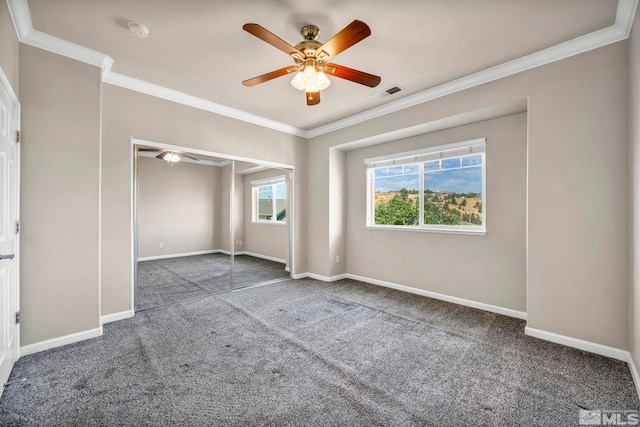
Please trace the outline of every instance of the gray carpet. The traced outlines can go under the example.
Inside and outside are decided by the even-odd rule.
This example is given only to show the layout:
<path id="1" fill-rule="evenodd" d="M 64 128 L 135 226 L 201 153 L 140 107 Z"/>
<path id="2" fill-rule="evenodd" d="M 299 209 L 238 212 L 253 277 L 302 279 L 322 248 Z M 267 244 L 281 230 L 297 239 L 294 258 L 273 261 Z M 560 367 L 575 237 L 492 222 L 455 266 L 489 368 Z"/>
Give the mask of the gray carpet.
<path id="1" fill-rule="evenodd" d="M 0 401 L 0 425 L 103 426 L 223 426 L 228 425 L 315 426 L 577 426 L 579 408 L 640 410 L 629 369 L 625 363 L 528 337 L 523 335 L 524 321 L 349 280 L 329 284 L 307 279 L 291 280 L 193 300 L 139 313 L 133 318 L 106 325 L 103 337 L 20 358 Z"/>
<path id="2" fill-rule="evenodd" d="M 218 253 L 138 262 L 138 287 L 137 291 L 138 305 L 138 311 L 190 299 L 229 291 L 262 282 L 286 277 L 290 274 L 284 270 L 284 264 L 245 255 L 235 256 L 233 266 L 233 276 L 231 272 L 231 263 L 230 256 Z"/>

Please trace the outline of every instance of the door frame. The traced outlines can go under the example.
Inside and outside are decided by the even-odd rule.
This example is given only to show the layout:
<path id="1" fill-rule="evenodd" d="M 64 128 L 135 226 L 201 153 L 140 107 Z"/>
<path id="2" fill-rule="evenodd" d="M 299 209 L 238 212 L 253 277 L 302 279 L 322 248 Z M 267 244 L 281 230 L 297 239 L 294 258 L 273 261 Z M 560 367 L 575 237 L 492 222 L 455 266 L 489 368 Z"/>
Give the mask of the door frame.
<path id="1" fill-rule="evenodd" d="M 267 161 L 240 156 L 181 146 L 131 137 L 131 188 L 131 251 L 132 255 L 131 264 L 131 281 L 132 285 L 131 296 L 131 306 L 134 313 L 137 309 L 137 268 L 136 264 L 138 259 L 138 205 L 139 201 L 138 146 L 144 146 L 174 151 L 178 151 L 200 155 L 221 158 L 228 160 L 252 163 L 267 167 L 287 170 L 290 178 L 290 184 L 288 189 L 290 212 L 287 213 L 289 231 L 288 235 L 289 245 L 289 271 L 290 277 L 295 277 L 296 272 L 295 243 L 295 211 L 294 184 L 296 171 L 294 165 Z M 235 251 L 235 245 L 231 244 L 231 251 L 232 257 Z M 235 176 L 232 172 L 231 186 L 234 185 Z M 233 190 L 230 195 L 233 196 Z M 233 240 L 233 231 L 231 236 Z"/>

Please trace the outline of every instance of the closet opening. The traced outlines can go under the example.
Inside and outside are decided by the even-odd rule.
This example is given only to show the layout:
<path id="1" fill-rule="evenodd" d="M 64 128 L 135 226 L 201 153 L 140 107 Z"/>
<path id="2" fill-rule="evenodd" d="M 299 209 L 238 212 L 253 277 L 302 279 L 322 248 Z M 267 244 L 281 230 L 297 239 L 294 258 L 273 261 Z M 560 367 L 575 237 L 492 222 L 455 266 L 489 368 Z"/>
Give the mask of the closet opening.
<path id="1" fill-rule="evenodd" d="M 293 166 L 221 154 L 185 147 L 132 139 L 133 211 L 132 238 L 133 250 L 133 284 L 132 295 L 134 310 L 137 312 L 253 286 L 270 284 L 290 278 L 294 270 L 293 241 L 294 206 L 293 201 L 294 171 Z"/>

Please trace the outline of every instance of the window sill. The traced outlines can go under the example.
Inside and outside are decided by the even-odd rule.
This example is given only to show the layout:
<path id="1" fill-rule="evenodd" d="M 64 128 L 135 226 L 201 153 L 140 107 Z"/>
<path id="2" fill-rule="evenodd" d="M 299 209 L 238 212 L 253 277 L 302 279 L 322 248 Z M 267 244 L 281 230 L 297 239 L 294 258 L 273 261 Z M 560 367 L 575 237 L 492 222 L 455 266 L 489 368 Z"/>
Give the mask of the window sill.
<path id="1" fill-rule="evenodd" d="M 390 226 L 379 225 L 373 226 L 367 225 L 364 229 L 377 230 L 394 231 L 417 232 L 437 233 L 444 234 L 478 235 L 482 235 L 483 236 L 487 234 L 486 230 L 472 229 L 439 228 L 416 227 L 404 226 Z"/>
<path id="2" fill-rule="evenodd" d="M 257 225 L 287 225 L 287 222 L 279 221 L 252 221 L 252 224 Z"/>

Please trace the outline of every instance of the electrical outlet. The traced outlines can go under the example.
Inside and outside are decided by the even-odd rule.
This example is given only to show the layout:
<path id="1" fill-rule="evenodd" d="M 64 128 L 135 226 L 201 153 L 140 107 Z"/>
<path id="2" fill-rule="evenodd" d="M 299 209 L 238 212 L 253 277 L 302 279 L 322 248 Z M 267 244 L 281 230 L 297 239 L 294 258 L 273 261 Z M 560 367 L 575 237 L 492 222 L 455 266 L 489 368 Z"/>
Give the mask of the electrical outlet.
<path id="1" fill-rule="evenodd" d="M 164 243 L 162 242 L 160 242 L 159 245 L 160 248 L 163 248 L 164 247 Z"/>
<path id="2" fill-rule="evenodd" d="M 339 256 L 336 256 L 336 264 L 339 264 L 340 260 Z"/>

